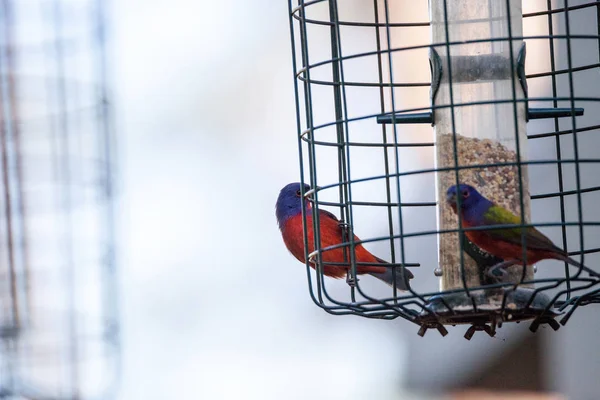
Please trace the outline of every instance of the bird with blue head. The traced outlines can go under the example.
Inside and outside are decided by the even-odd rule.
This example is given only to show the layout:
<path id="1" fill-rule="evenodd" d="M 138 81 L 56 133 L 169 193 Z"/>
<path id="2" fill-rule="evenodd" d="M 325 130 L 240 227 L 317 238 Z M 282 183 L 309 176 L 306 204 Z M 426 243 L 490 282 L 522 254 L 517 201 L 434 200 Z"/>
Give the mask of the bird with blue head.
<path id="1" fill-rule="evenodd" d="M 505 273 L 504 269 L 512 265 L 527 263 L 531 265 L 545 259 L 554 259 L 566 262 L 589 273 L 593 276 L 600 277 L 598 273 L 572 259 L 566 252 L 553 244 L 551 240 L 533 226 L 522 226 L 521 218 L 504 208 L 494 203 L 483 196 L 472 186 L 465 184 L 458 184 L 448 188 L 446 194 L 446 201 L 453 211 L 461 216 L 463 228 L 489 227 L 491 229 L 479 230 L 465 230 L 465 236 L 474 244 L 483 250 L 505 261 L 490 268 L 487 272 L 490 276 L 495 276 L 499 271 L 502 275 Z M 514 227 L 494 228 L 499 225 L 515 225 Z"/>
<path id="2" fill-rule="evenodd" d="M 311 190 L 310 186 L 295 182 L 287 185 L 281 190 L 276 203 L 276 215 L 279 228 L 285 245 L 295 258 L 304 263 L 306 262 L 304 255 L 304 239 L 302 221 L 302 209 L 304 208 L 306 217 L 309 254 L 314 251 L 313 208 L 310 202 L 304 195 Z M 362 244 L 356 243 L 355 250 L 356 271 L 359 275 L 368 274 L 381 280 L 392 287 L 395 283 L 397 290 L 409 290 L 409 279 L 413 279 L 413 273 L 402 267 L 396 267 L 395 278 L 391 267 L 386 267 L 387 262 L 373 255 L 361 245 Z M 322 249 L 349 241 L 344 226 L 335 215 L 325 210 L 319 209 L 319 224 L 320 248 Z M 349 278 L 350 258 L 349 246 L 327 250 L 321 253 L 324 275 L 334 278 Z M 358 237 L 354 236 L 354 243 L 361 241 Z M 311 267 L 315 269 L 315 262 L 310 262 Z"/>

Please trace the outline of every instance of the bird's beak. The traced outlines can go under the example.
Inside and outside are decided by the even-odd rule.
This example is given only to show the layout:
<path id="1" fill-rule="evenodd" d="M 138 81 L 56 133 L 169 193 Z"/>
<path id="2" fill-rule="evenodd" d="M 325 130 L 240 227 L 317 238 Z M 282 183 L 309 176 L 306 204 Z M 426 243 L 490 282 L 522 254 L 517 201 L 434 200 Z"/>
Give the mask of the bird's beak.
<path id="1" fill-rule="evenodd" d="M 305 192 L 309 194 L 305 197 L 308 199 L 314 200 L 314 198 L 315 192 L 321 189 L 319 186 L 314 187 L 316 188 L 311 189 L 307 192 Z"/>
<path id="2" fill-rule="evenodd" d="M 456 194 L 454 193 L 448 193 L 446 196 L 446 201 L 451 204 L 457 203 L 456 202 Z"/>

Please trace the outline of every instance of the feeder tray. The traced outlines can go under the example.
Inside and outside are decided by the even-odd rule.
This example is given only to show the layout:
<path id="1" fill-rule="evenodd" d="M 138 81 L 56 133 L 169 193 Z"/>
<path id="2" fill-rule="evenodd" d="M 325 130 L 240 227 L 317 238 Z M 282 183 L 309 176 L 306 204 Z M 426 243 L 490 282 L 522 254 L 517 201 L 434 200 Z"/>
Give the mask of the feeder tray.
<path id="1" fill-rule="evenodd" d="M 514 289 L 482 289 L 459 292 L 431 296 L 426 310 L 422 312 L 419 318 L 419 323 L 428 327 L 440 324 L 450 325 L 467 324 L 472 325 L 465 336 L 468 340 L 472 337 L 473 329 L 486 331 L 490 336 L 494 336 L 496 331 L 504 322 L 518 322 L 535 319 L 548 323 L 555 331 L 560 327 L 554 318 L 561 314 L 548 309 L 552 304 L 551 299 L 545 294 L 529 288 L 518 287 Z"/>

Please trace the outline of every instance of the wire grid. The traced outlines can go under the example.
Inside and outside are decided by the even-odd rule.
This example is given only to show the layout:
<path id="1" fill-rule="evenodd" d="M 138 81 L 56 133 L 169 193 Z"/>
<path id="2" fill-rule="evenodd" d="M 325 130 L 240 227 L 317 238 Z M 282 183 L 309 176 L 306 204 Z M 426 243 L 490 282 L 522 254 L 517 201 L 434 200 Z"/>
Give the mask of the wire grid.
<path id="1" fill-rule="evenodd" d="M 61 399 L 114 398 L 119 374 L 119 343 L 113 219 L 113 191 L 114 145 L 105 50 L 105 2 L 101 0 L 1 0 L 0 5 L 0 157 L 2 173 L 0 177 L 0 278 L 0 398 Z"/>
<path id="2" fill-rule="evenodd" d="M 434 148 L 434 143 L 416 140 L 404 131 L 400 134 L 396 119 L 413 112 L 413 123 L 428 122 L 426 114 L 437 108 L 478 106 L 479 102 L 403 108 L 397 106 L 399 94 L 410 95 L 410 90 L 416 89 L 422 92 L 430 88 L 431 82 L 401 81 L 394 76 L 396 55 L 445 46 L 450 55 L 451 48 L 466 43 L 452 42 L 448 36 L 445 43 L 399 46 L 392 43 L 392 29 L 403 29 L 407 38 L 415 31 L 429 27 L 429 21 L 398 20 L 390 12 L 390 2 L 386 0 L 354 2 L 331 0 L 289 1 L 289 9 L 297 116 L 299 157 L 301 181 L 317 189 L 303 194 L 312 201 L 315 209 L 324 206 L 339 208 L 340 219 L 348 231 L 348 241 L 324 249 L 320 248 L 318 211 L 312 219 L 315 253 L 305 254 L 310 294 L 314 302 L 329 313 L 337 315 L 351 314 L 371 318 L 394 319 L 400 317 L 426 327 L 440 326 L 443 322 L 431 306 L 433 300 L 445 302 L 441 295 L 463 291 L 468 294 L 483 288 L 504 288 L 503 313 L 509 297 L 518 285 L 506 283 L 467 288 L 444 292 L 411 290 L 406 293 L 398 293 L 395 287 L 391 296 L 371 296 L 359 285 L 348 288 L 349 296 L 341 300 L 328 286 L 318 254 L 334 248 L 347 247 L 352 276 L 357 277 L 353 234 L 357 207 L 386 210 L 388 234 L 361 240 L 360 243 L 389 243 L 391 266 L 402 265 L 414 266 L 419 260 L 406 257 L 408 239 L 464 231 L 431 229 L 407 232 L 403 219 L 405 210 L 415 210 L 421 215 L 434 215 L 437 201 L 403 201 L 407 185 L 400 182 L 404 178 L 413 178 L 432 185 L 431 174 L 451 170 L 432 168 L 411 169 L 402 166 L 401 150 L 427 151 Z M 593 246 L 584 242 L 584 227 L 591 230 L 600 225 L 598 220 L 584 219 L 584 214 L 594 203 L 583 205 L 582 198 L 600 192 L 599 183 L 583 186 L 581 180 L 590 181 L 597 174 L 600 157 L 580 157 L 579 134 L 594 135 L 600 127 L 597 109 L 600 98 L 595 96 L 576 96 L 575 81 L 581 87 L 587 80 L 596 79 L 600 66 L 600 1 L 565 1 L 561 4 L 547 0 L 544 9 L 523 15 L 525 22 L 542 17 L 547 23 L 547 35 L 495 37 L 484 41 L 544 41 L 550 60 L 550 70 L 527 74 L 529 86 L 542 82 L 551 87 L 552 96 L 528 96 L 528 103 L 567 107 L 567 119 L 553 117 L 553 127 L 547 131 L 527 134 L 532 146 L 548 146 L 547 138 L 553 142 L 556 157 L 524 162 L 472 165 L 455 169 L 458 181 L 458 169 L 507 165 L 555 168 L 556 188 L 532 194 L 533 206 L 549 199 L 559 202 L 560 222 L 536 223 L 535 227 L 560 227 L 561 242 L 555 241 L 572 256 L 581 256 L 581 262 L 586 265 L 600 252 L 600 246 Z M 563 277 L 543 278 L 520 282 L 537 286 L 526 303 L 528 308 L 543 291 L 550 299 L 531 324 L 533 331 L 543 322 L 551 323 L 555 308 L 566 313 L 560 322 L 564 325 L 578 306 L 600 302 L 600 281 L 575 273 L 565 264 Z M 361 149 L 379 149 L 383 159 L 383 168 L 373 168 L 377 172 L 357 177 L 350 174 L 361 161 L 351 161 L 351 153 Z M 351 115 L 349 108 L 362 99 L 348 95 L 355 88 L 375 89 L 378 93 L 378 111 L 357 116 Z M 376 181 L 384 181 L 385 201 L 354 200 L 352 187 Z M 361 51 L 344 53 L 345 37 L 351 29 L 370 31 L 375 38 Z M 377 69 L 368 76 L 377 80 L 347 78 L 348 64 L 370 57 L 376 58 Z M 593 17 L 593 32 L 574 33 L 569 16 L 579 12 Z M 586 42 L 586 56 L 579 65 L 574 65 L 573 46 Z M 362 140 L 361 129 L 379 129 L 381 141 Z M 579 123 L 576 117 L 576 106 L 585 103 L 588 124 Z M 342 14 L 350 8 L 360 6 L 371 10 L 346 19 Z M 519 83 L 512 73 L 514 120 L 516 126 L 516 88 Z M 329 148 L 329 171 L 322 166 L 324 158 L 317 154 Z M 337 192 L 337 201 L 325 201 L 318 199 L 333 191 Z M 578 249 L 570 252 L 567 238 L 575 235 Z M 569 205 L 577 207 L 575 221 L 567 218 Z M 566 51 L 566 57 L 558 59 L 556 53 L 559 46 Z M 316 264 L 316 276 L 312 277 L 309 263 L 312 259 Z M 392 120 L 390 125 L 375 123 L 378 118 Z M 328 38 L 326 52 L 322 37 Z M 511 60 L 517 60 L 511 46 Z M 473 300 L 474 313 L 480 311 Z M 305 228 L 305 250 L 308 242 Z M 424 320 L 437 322 L 424 325 Z M 452 306 L 445 304 L 446 309 L 452 311 Z M 454 156 L 457 166 L 456 142 Z M 322 73 L 326 67 L 330 75 Z M 336 163 L 333 167 L 333 150 Z"/>

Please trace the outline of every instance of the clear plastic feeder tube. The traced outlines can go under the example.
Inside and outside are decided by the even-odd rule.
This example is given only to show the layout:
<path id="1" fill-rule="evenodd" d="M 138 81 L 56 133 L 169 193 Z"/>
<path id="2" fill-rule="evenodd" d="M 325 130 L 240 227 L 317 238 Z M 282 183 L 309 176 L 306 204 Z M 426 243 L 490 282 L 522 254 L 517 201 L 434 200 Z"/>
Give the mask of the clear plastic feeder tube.
<path id="1" fill-rule="evenodd" d="M 434 110 L 436 146 L 436 168 L 473 167 L 459 170 L 458 182 L 472 185 L 487 198 L 520 216 L 523 203 L 525 223 L 530 220 L 530 203 L 527 167 L 514 165 L 482 166 L 486 164 L 500 164 L 524 161 L 527 155 L 526 120 L 525 102 L 516 102 L 516 110 L 512 99 L 524 99 L 524 92 L 517 77 L 517 58 L 522 44 L 521 40 L 509 41 L 509 19 L 512 37 L 523 37 L 521 0 L 511 0 L 507 10 L 507 2 L 500 0 L 430 0 L 432 44 L 466 42 L 449 46 L 443 45 L 434 47 L 440 57 L 442 73 L 439 89 L 435 98 L 435 106 L 443 106 Z M 439 265 L 441 272 L 441 290 L 462 289 L 460 243 L 458 233 L 439 234 Z M 485 268 L 498 262 L 465 239 L 463 248 L 465 280 L 468 287 L 478 286 L 489 282 L 483 273 Z M 437 173 L 438 230 L 458 229 L 458 217 L 446 202 L 445 195 L 448 188 L 457 183 L 456 171 L 450 171 Z M 519 282 L 522 276 L 522 266 L 514 266 L 507 269 L 509 275 L 505 280 Z M 528 265 L 525 280 L 533 279 L 533 269 Z M 464 103 L 496 102 L 492 104 L 466 104 Z M 524 197 L 521 201 L 520 186 Z M 513 84 L 516 91 L 513 95 Z"/>

